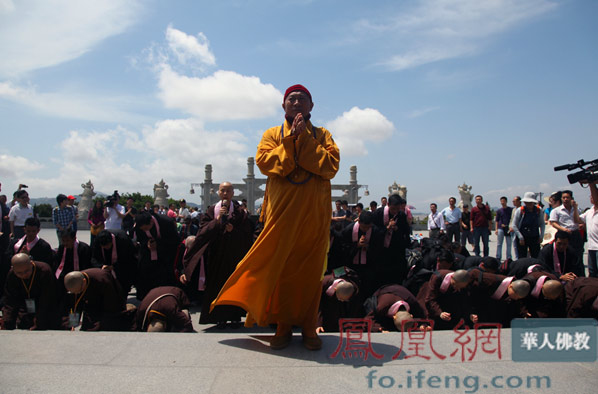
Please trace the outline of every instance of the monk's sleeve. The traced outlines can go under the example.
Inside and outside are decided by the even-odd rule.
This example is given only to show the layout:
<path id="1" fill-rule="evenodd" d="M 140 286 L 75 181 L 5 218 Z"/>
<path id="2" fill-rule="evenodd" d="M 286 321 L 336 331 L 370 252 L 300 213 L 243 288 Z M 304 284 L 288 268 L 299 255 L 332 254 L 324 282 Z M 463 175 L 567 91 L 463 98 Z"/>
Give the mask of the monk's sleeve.
<path id="1" fill-rule="evenodd" d="M 312 173 L 319 175 L 323 178 L 328 180 L 334 177 L 339 168 L 340 156 L 339 150 L 330 133 L 325 128 L 319 128 L 315 133 L 324 133 L 322 142 L 315 139 L 309 131 L 302 133 L 297 140 L 297 158 L 299 166 Z"/>
<path id="2" fill-rule="evenodd" d="M 440 281 L 434 275 L 430 279 L 429 287 L 430 285 L 429 291 L 425 299 L 425 305 L 428 312 L 429 317 L 434 318 L 439 317 L 442 312 L 442 309 L 437 301 L 438 293 L 439 293 Z"/>
<path id="3" fill-rule="evenodd" d="M 40 275 L 40 279 L 41 293 L 39 299 L 39 304 L 36 313 L 36 322 L 35 329 L 45 330 L 46 329 L 53 328 L 53 324 L 56 313 L 56 292 L 55 288 L 56 284 L 53 274 L 48 271 L 44 276 Z"/>
<path id="4" fill-rule="evenodd" d="M 4 304 L 2 308 L 4 329 L 8 330 L 12 330 L 16 328 L 16 322 L 18 314 L 19 306 L 19 297 L 17 289 L 15 287 L 15 281 L 7 280 L 5 286 L 4 294 L 5 300 Z"/>
<path id="5" fill-rule="evenodd" d="M 264 175 L 269 176 L 275 175 L 284 177 L 290 174 L 296 168 L 295 155 L 295 141 L 293 137 L 289 136 L 282 139 L 282 143 L 278 142 L 275 132 L 279 129 L 273 128 L 265 132 L 258 146 L 256 157 L 256 163 Z"/>

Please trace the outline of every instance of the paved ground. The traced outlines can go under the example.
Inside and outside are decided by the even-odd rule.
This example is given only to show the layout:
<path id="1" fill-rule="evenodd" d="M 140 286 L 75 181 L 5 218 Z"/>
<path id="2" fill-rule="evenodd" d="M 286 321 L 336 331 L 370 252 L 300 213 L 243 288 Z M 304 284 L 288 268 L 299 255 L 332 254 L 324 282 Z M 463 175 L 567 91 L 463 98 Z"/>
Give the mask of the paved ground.
<path id="1" fill-rule="evenodd" d="M 317 352 L 306 351 L 301 345 L 300 334 L 296 331 L 292 345 L 281 351 L 271 351 L 267 343 L 273 332 L 269 329 L 236 329 L 218 330 L 213 326 L 196 326 L 198 333 L 180 334 L 53 332 L 0 332 L 0 393 L 172 393 L 185 392 L 210 393 L 348 393 L 413 391 L 423 393 L 497 393 L 509 390 L 519 393 L 562 393 L 569 392 L 594 393 L 598 384 L 597 363 L 524 363 L 511 361 L 511 329 L 501 330 L 501 356 L 477 351 L 472 361 L 461 363 L 459 351 L 451 358 L 450 353 L 458 349 L 453 331 L 436 332 L 432 334 L 434 350 L 447 358 L 442 361 L 427 350 L 430 360 L 415 357 L 413 348 L 391 360 L 399 352 L 402 337 L 400 333 L 376 333 L 371 336 L 372 349 L 383 358 L 343 357 L 342 352 L 333 357 L 339 343 L 339 333 L 322 334 L 324 348 Z M 41 236 L 56 246 L 55 231 L 43 230 Z M 199 308 L 192 308 L 193 322 L 197 324 Z M 88 242 L 89 232 L 80 232 L 79 238 Z M 496 242 L 492 236 L 491 254 L 495 253 Z"/>
<path id="2" fill-rule="evenodd" d="M 461 362 L 459 352 L 452 359 L 449 354 L 456 349 L 453 331 L 433 332 L 433 346 L 438 353 L 448 358 L 441 360 L 433 356 L 430 360 L 406 356 L 415 354 L 409 351 L 392 360 L 400 349 L 401 333 L 371 334 L 372 349 L 384 358 L 343 358 L 342 354 L 332 357 L 339 344 L 339 334 L 323 334 L 324 349 L 313 353 L 301 347 L 300 334 L 295 333 L 292 344 L 285 350 L 273 351 L 268 348 L 269 330 L 239 330 L 232 332 L 201 332 L 196 334 L 47 332 L 0 332 L 0 393 L 176 393 L 183 392 L 206 393 L 330 393 L 401 392 L 498 393 L 510 390 L 519 393 L 594 393 L 598 380 L 597 363 L 518 363 L 511 361 L 511 330 L 503 330 L 501 336 L 501 355 L 478 352 L 471 362 Z"/>

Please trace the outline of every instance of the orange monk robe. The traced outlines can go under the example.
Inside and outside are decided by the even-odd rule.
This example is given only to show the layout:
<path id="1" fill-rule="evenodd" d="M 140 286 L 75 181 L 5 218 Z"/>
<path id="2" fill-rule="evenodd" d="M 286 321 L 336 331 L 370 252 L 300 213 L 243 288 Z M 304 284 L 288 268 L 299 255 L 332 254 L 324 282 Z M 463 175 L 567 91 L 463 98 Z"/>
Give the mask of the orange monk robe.
<path id="1" fill-rule="evenodd" d="M 314 127 L 307 121 L 307 130 L 295 140 L 290 134 L 291 124 L 285 121 L 283 139 L 280 126 L 271 128 L 264 133 L 256 154 L 256 162 L 262 173 L 268 177 L 264 202 L 262 210 L 265 215 L 264 230 L 228 280 L 212 305 L 237 305 L 248 312 L 245 324 L 248 328 L 256 322 L 261 326 L 279 322 L 308 327 L 315 327 L 321 290 L 320 283 L 326 268 L 326 258 L 329 241 L 329 230 L 331 214 L 331 180 L 338 170 L 340 158 L 338 148 L 329 131 L 323 128 L 315 128 L 315 139 L 312 133 Z"/>

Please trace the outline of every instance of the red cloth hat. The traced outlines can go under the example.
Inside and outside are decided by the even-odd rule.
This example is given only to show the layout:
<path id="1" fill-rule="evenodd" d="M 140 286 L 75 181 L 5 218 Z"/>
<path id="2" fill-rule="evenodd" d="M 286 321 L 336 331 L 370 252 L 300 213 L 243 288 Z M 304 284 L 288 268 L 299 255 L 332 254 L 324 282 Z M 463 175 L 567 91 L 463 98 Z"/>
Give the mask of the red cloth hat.
<path id="1" fill-rule="evenodd" d="M 76 200 L 76 198 L 72 195 L 70 195 L 66 198 L 69 200 Z"/>
<path id="2" fill-rule="evenodd" d="M 297 91 L 301 91 L 305 93 L 309 96 L 310 100 L 312 100 L 312 97 L 310 93 L 307 88 L 306 89 L 303 85 L 297 84 L 288 88 L 285 92 L 284 96 L 283 101 L 287 99 L 285 98 L 292 92 Z"/>

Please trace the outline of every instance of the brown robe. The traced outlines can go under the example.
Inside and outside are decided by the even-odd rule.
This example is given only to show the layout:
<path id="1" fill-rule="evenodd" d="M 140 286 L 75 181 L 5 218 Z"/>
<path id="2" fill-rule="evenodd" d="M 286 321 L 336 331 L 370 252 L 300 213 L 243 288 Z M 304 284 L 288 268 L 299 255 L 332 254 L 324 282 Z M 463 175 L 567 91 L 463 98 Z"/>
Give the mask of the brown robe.
<path id="1" fill-rule="evenodd" d="M 563 318 L 566 316 L 565 305 L 565 298 L 563 294 L 555 300 L 549 300 L 545 298 L 541 291 L 540 292 L 537 298 L 532 295 L 533 290 L 537 283 L 538 279 L 542 276 L 546 275 L 548 280 L 559 280 L 554 274 L 543 271 L 533 271 L 522 278 L 530 284 L 530 294 L 523 300 L 527 311 L 533 318 Z"/>
<path id="2" fill-rule="evenodd" d="M 409 312 L 413 315 L 414 319 L 426 319 L 426 314 L 425 309 L 411 292 L 406 288 L 400 285 L 386 285 L 377 290 L 373 295 L 366 303 L 366 308 L 369 306 L 375 308 L 367 311 L 366 317 L 374 319 L 374 331 L 378 331 L 382 329 L 388 331 L 392 331 L 396 330 L 393 319 L 387 315 L 389 308 L 398 301 L 406 301 L 409 305 Z"/>
<path id="3" fill-rule="evenodd" d="M 416 299 L 425 307 L 428 318 L 434 320 L 434 329 L 452 329 L 462 318 L 466 324 L 471 324 L 469 317 L 471 311 L 470 298 L 467 289 L 457 291 L 451 286 L 444 292 L 440 290 L 441 285 L 446 275 L 452 272 L 448 270 L 441 270 L 434 272 L 427 283 L 422 286 Z M 451 314 L 451 321 L 445 321 L 439 317 L 442 312 L 447 312 Z"/>
<path id="4" fill-rule="evenodd" d="M 65 300 L 63 311 L 62 326 L 65 329 L 70 329 L 69 322 L 69 312 L 79 313 L 81 317 L 81 331 L 129 331 L 134 327 L 133 320 L 134 319 L 133 312 L 127 311 L 125 302 L 121 295 L 120 285 L 109 270 L 104 270 L 97 268 L 91 268 L 81 272 L 88 278 L 88 283 L 87 287 L 82 294 L 68 294 Z M 75 302 L 80 299 L 75 308 Z"/>
<path id="5" fill-rule="evenodd" d="M 510 327 L 510 321 L 516 317 L 523 317 L 525 313 L 525 309 L 522 301 L 516 301 L 511 299 L 508 295 L 508 290 L 506 289 L 499 299 L 493 299 L 492 297 L 502 282 L 507 276 L 485 272 L 479 269 L 475 268 L 469 271 L 472 280 L 469 285 L 470 292 L 473 305 L 472 312 L 478 315 L 479 323 L 499 323 L 504 327 Z"/>
<path id="6" fill-rule="evenodd" d="M 339 319 L 344 318 L 360 318 L 364 316 L 363 303 L 364 299 L 360 287 L 360 279 L 356 272 L 349 268 L 345 268 L 345 274 L 336 276 L 332 273 L 324 276 L 322 283 L 322 292 L 318 316 L 318 326 L 323 327 L 325 332 L 339 332 Z M 343 279 L 353 284 L 356 290 L 351 298 L 346 302 L 339 301 L 334 294 L 331 296 L 326 295 L 326 290 L 331 286 L 336 279 Z"/>
<path id="7" fill-rule="evenodd" d="M 49 265 L 43 262 L 34 261 L 34 271 L 31 278 L 27 280 L 22 280 L 15 275 L 11 268 L 8 274 L 5 285 L 4 292 L 5 301 L 2 309 L 3 313 L 4 329 L 13 329 L 17 328 L 28 329 L 32 328 L 42 330 L 55 328 L 57 323 L 56 292 L 56 283 L 53 271 Z M 25 300 L 28 298 L 35 300 L 35 313 L 28 313 Z M 28 293 L 27 288 L 32 285 Z"/>
<path id="8" fill-rule="evenodd" d="M 214 206 L 209 207 L 206 213 L 202 218 L 199 231 L 192 247 L 184 258 L 185 274 L 187 278 L 194 278 L 193 273 L 199 269 L 199 260 L 192 257 L 201 252 L 204 258 L 206 278 L 205 289 L 202 302 L 202 310 L 199 323 L 206 324 L 240 320 L 245 313 L 241 308 L 229 305 L 216 306 L 210 313 L 210 306 L 236 267 L 251 247 L 253 240 L 254 227 L 246 212 L 237 202 L 233 200 L 233 212 L 227 219 L 233 226 L 233 230 L 225 233 L 225 224 L 223 218 L 215 219 Z"/>
<path id="9" fill-rule="evenodd" d="M 189 306 L 189 301 L 182 289 L 175 287 L 169 287 L 165 286 L 152 289 L 141 302 L 137 310 L 137 328 L 141 331 L 146 331 L 149 321 L 152 314 L 160 315 L 162 319 L 166 321 L 167 325 L 167 331 L 174 332 L 193 332 L 193 328 L 191 320 L 188 314 L 182 311 Z"/>
<path id="10" fill-rule="evenodd" d="M 598 278 L 590 277 L 580 277 L 566 283 L 564 287 L 566 299 L 566 313 L 568 318 L 598 318 L 598 302 L 596 301 L 598 296 Z"/>

